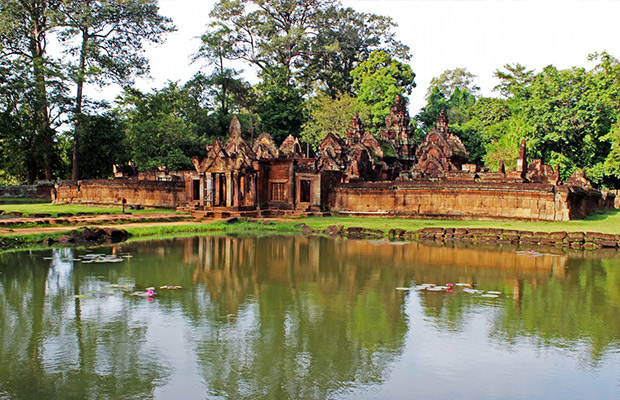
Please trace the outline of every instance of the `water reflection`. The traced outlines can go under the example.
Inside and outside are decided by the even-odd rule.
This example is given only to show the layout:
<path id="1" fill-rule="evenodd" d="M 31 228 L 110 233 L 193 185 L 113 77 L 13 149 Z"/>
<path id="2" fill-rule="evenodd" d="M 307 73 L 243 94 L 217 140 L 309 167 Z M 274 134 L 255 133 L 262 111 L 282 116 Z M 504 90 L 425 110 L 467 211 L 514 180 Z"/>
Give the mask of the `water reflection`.
<path id="1" fill-rule="evenodd" d="M 202 237 L 120 245 L 95 251 L 133 256 L 118 264 L 88 264 L 78 261 L 85 251 L 70 249 L 0 254 L 0 398 L 116 398 L 120 397 L 191 398 L 285 398 L 376 397 L 409 398 L 406 386 L 417 379 L 432 379 L 426 385 L 435 387 L 447 378 L 465 384 L 482 371 L 471 370 L 465 362 L 460 368 L 451 361 L 473 359 L 499 363 L 488 355 L 499 349 L 520 354 L 526 349 L 555 349 L 567 365 L 564 373 L 573 385 L 587 385 L 572 377 L 585 369 L 605 381 L 596 385 L 619 395 L 617 377 L 609 373 L 610 364 L 618 368 L 620 341 L 620 260 L 615 254 L 589 258 L 593 253 L 524 254 L 490 248 L 460 247 L 432 247 L 417 243 L 399 244 L 313 237 Z M 394 288 L 424 283 L 470 283 L 481 289 L 503 292 L 499 299 L 487 299 L 458 292 L 449 293 L 403 292 Z M 141 291 L 148 286 L 181 285 L 185 289 L 176 291 L 159 290 L 153 303 L 110 288 L 110 284 L 130 285 Z M 471 391 L 468 397 L 501 395 L 508 398 L 505 387 L 489 385 L 487 391 Z M 545 365 L 539 351 L 523 354 L 520 364 Z M 452 351 L 444 360 L 432 357 L 448 348 Z M 572 363 L 576 351 L 580 361 L 576 371 Z M 542 394 L 534 388 L 523 395 L 535 396 Z"/>

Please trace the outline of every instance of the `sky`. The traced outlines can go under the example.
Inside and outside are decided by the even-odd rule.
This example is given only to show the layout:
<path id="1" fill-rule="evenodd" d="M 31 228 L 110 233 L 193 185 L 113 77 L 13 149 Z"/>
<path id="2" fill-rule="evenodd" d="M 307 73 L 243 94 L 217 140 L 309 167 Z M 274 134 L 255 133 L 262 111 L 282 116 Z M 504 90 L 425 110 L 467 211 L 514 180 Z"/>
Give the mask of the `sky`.
<path id="1" fill-rule="evenodd" d="M 409 111 L 413 117 L 425 103 L 425 97 L 430 80 L 448 69 L 464 68 L 477 76 L 476 82 L 484 96 L 496 96 L 493 87 L 498 84 L 493 72 L 507 64 L 519 63 L 538 72 L 550 63 L 561 69 L 573 67 L 593 68 L 594 64 L 588 61 L 588 54 L 605 51 L 620 59 L 620 1 L 602 0 L 597 1 L 551 0 L 526 1 L 520 0 L 341 0 L 344 7 L 351 7 L 358 11 L 388 16 L 398 23 L 397 38 L 410 47 L 412 56 L 410 64 L 416 75 L 416 87 L 410 97 Z M 200 46 L 199 36 L 205 31 L 215 0 L 160 0 L 160 13 L 173 19 L 179 31 L 169 35 L 164 45 L 146 47 L 151 66 L 151 79 L 137 79 L 136 86 L 143 90 L 162 87 L 169 81 L 185 82 L 200 70 L 209 74 L 211 68 L 200 62 L 191 63 L 191 58 Z M 117 86 L 104 89 L 104 96 L 112 98 L 121 91 Z M 247 79 L 252 82 L 251 66 L 244 65 Z"/>

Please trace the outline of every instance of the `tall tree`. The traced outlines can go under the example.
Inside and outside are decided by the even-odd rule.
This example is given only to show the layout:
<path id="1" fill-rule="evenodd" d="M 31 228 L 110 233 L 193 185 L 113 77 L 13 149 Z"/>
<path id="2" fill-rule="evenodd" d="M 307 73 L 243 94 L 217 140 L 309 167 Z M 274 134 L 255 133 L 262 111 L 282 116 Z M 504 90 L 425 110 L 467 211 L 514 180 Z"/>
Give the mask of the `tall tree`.
<path id="1" fill-rule="evenodd" d="M 303 142 L 309 144 L 315 151 L 328 133 L 333 133 L 339 136 L 343 136 L 355 112 L 363 111 L 359 107 L 355 98 L 347 94 L 344 94 L 334 100 L 328 93 L 310 98 L 306 103 L 308 118 L 304 124 L 300 135 Z M 367 119 L 366 114 L 362 118 Z"/>
<path id="2" fill-rule="evenodd" d="M 305 114 L 304 102 L 301 91 L 291 83 L 287 83 L 286 72 L 281 69 L 278 71 L 269 70 L 262 78 L 262 82 L 256 88 L 259 94 L 257 108 L 261 121 L 262 130 L 270 133 L 276 142 L 281 142 L 290 134 L 296 135 L 300 132 L 303 124 L 306 119 Z"/>
<path id="3" fill-rule="evenodd" d="M 350 8 L 341 8 L 334 5 L 317 16 L 317 33 L 311 43 L 310 51 L 306 59 L 306 65 L 301 72 L 301 81 L 311 90 L 317 87 L 335 99 L 344 94 L 354 94 L 353 83 L 351 71 L 370 56 L 373 51 L 383 50 L 396 59 L 409 61 L 410 56 L 408 47 L 396 39 L 393 30 L 397 25 L 391 18 L 372 14 L 358 12 Z"/>
<path id="4" fill-rule="evenodd" d="M 316 17 L 331 6 L 336 4 L 336 0 L 220 0 L 215 6 L 210 15 L 215 21 L 203 37 L 203 42 L 207 43 L 216 38 L 226 52 L 226 58 L 246 61 L 260 69 L 262 74 L 269 74 L 275 67 L 286 85 L 291 84 L 294 73 L 311 47 L 311 37 L 316 35 Z"/>
<path id="5" fill-rule="evenodd" d="M 191 157 L 205 155 L 205 148 L 206 138 L 201 129 L 195 121 L 204 122 L 201 114 L 197 109 L 196 99 L 186 85 L 181 87 L 176 83 L 171 83 L 166 87 L 152 93 L 143 93 L 135 89 L 127 89 L 119 99 L 116 111 L 124 130 L 128 158 L 135 162 L 141 170 L 149 170 L 164 166 L 171 170 L 192 169 Z"/>
<path id="6" fill-rule="evenodd" d="M 466 92 L 473 95 L 477 95 L 480 89 L 475 83 L 475 79 L 477 76 L 468 71 L 466 68 L 456 68 L 452 70 L 446 70 L 438 77 L 432 78 L 429 87 L 427 94 L 427 97 L 431 95 L 432 91 L 436 89 L 447 98 L 450 98 L 458 88 L 461 92 Z"/>
<path id="7" fill-rule="evenodd" d="M 354 87 L 357 92 L 358 101 L 366 108 L 372 125 L 374 129 L 383 123 L 397 95 L 410 94 L 415 85 L 414 79 L 415 75 L 410 66 L 391 57 L 386 51 L 381 50 L 372 52 L 367 61 L 363 62 L 351 72 Z"/>
<path id="8" fill-rule="evenodd" d="M 26 89 L 29 93 L 27 101 L 32 111 L 30 115 L 29 139 L 31 152 L 28 156 L 28 178 L 30 182 L 39 177 L 39 160 L 41 160 L 45 179 L 52 179 L 54 158 L 53 143 L 55 133 L 52 124 L 50 112 L 50 102 L 48 96 L 48 79 L 54 66 L 52 62 L 47 56 L 47 36 L 55 26 L 55 14 L 61 0 L 0 0 L 0 57 L 15 63 L 14 66 L 23 66 L 29 70 L 28 82 L 32 83 Z"/>
<path id="9" fill-rule="evenodd" d="M 143 46 L 146 42 L 161 43 L 164 39 L 164 34 L 175 29 L 170 19 L 159 15 L 157 0 L 63 0 L 61 9 L 63 30 L 61 37 L 69 54 L 75 56 L 76 61 L 71 67 L 71 76 L 76 85 L 76 92 L 74 108 L 74 142 L 72 180 L 79 179 L 79 161 L 78 152 L 81 128 L 83 121 L 84 84 L 92 80 L 102 85 L 110 80 L 126 86 L 135 75 L 147 73 L 149 69 L 148 61 L 143 52 Z"/>

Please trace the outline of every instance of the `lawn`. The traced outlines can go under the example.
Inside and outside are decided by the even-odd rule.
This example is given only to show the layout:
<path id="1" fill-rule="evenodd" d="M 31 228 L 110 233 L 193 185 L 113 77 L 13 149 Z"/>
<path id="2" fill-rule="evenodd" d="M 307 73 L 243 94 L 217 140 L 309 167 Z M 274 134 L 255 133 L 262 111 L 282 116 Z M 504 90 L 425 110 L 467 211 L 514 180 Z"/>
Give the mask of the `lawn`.
<path id="1" fill-rule="evenodd" d="M 359 226 L 387 231 L 396 228 L 408 230 L 416 230 L 426 227 L 461 228 L 497 228 L 527 231 L 552 232 L 559 231 L 593 231 L 614 234 L 620 234 L 620 211 L 614 210 L 591 216 L 584 220 L 576 220 L 564 222 L 498 221 L 464 220 L 413 219 L 376 217 L 354 217 L 350 216 L 336 217 L 305 217 L 294 219 L 297 223 L 304 223 L 316 230 L 321 230 L 331 225 L 342 225 L 346 227 Z"/>
<path id="2" fill-rule="evenodd" d="M 6 213 L 11 212 L 22 212 L 26 216 L 39 213 L 49 214 L 53 217 L 56 217 L 60 213 L 70 213 L 75 214 L 79 213 L 100 214 L 122 214 L 122 207 L 116 207 L 89 206 L 79 205 L 57 205 L 47 202 L 48 203 L 28 204 L 0 204 L 0 209 Z M 135 214 L 171 213 L 178 213 L 174 210 L 164 209 L 154 209 L 132 210 L 126 209 L 126 211 Z"/>

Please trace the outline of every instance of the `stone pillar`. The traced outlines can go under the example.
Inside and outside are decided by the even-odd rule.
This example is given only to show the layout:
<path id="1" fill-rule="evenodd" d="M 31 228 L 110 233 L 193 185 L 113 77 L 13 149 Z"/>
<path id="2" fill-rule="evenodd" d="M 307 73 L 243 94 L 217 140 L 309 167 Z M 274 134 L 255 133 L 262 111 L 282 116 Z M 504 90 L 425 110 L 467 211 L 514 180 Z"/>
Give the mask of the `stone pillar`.
<path id="1" fill-rule="evenodd" d="M 220 187 L 221 185 L 221 174 L 217 173 L 213 175 L 215 179 L 214 184 L 214 199 L 213 197 L 214 203 L 212 204 L 219 206 L 221 205 L 220 193 L 221 191 Z"/>
<path id="2" fill-rule="evenodd" d="M 247 195 L 246 193 L 247 199 L 247 203 L 245 204 L 248 204 L 253 207 L 257 207 L 257 201 L 258 197 L 256 185 L 257 174 L 252 174 L 254 175 L 249 176 L 249 189 Z"/>
<path id="3" fill-rule="evenodd" d="M 235 207 L 239 207 L 240 203 L 240 191 L 241 189 L 239 172 L 235 170 L 232 174 L 232 179 L 233 185 L 232 192 L 232 206 Z"/>
<path id="4" fill-rule="evenodd" d="M 199 203 L 201 207 L 204 207 L 205 203 L 205 179 L 204 174 L 199 174 L 199 183 L 200 181 L 199 190 L 199 197 L 200 203 Z"/>
<path id="5" fill-rule="evenodd" d="M 214 194 L 213 191 L 213 178 L 211 173 L 207 173 L 205 174 L 206 184 L 206 205 L 209 207 L 213 207 Z"/>
<path id="6" fill-rule="evenodd" d="M 225 175 L 226 179 L 226 204 L 224 204 L 228 207 L 232 206 L 232 173 L 228 171 Z"/>

